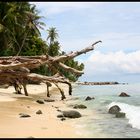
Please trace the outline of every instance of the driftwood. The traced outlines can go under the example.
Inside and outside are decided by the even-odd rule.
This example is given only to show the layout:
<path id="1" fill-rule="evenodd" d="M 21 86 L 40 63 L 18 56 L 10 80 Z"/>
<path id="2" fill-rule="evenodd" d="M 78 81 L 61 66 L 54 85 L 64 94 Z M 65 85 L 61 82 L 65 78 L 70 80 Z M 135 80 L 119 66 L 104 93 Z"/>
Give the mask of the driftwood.
<path id="1" fill-rule="evenodd" d="M 14 86 L 17 93 L 21 94 L 21 86 L 23 87 L 25 95 L 28 96 L 28 94 L 26 86 L 27 85 L 29 80 L 42 82 L 46 84 L 47 88 L 47 95 L 49 98 L 49 88 L 51 85 L 51 83 L 54 83 L 56 85 L 60 92 L 62 96 L 62 100 L 66 98 L 64 94 L 64 93 L 63 89 L 60 88 L 57 83 L 63 83 L 68 85 L 69 89 L 69 95 L 72 95 L 72 88 L 71 84 L 68 79 L 67 80 L 64 76 L 60 76 L 58 68 L 62 68 L 66 71 L 70 71 L 70 72 L 75 74 L 76 75 L 82 75 L 84 72 L 70 67 L 64 64 L 65 61 L 71 59 L 80 55 L 88 52 L 92 50 L 94 50 L 94 45 L 102 41 L 97 41 L 89 47 L 86 48 L 81 50 L 82 51 L 71 52 L 71 53 L 60 56 L 58 56 L 52 57 L 46 54 L 47 55 L 35 56 L 14 56 L 4 57 L 0 57 L 0 85 L 8 84 Z M 34 73 L 30 73 L 30 70 L 40 67 L 42 65 L 48 65 L 49 68 L 54 68 L 56 72 L 53 76 L 47 76 L 41 75 Z"/>
<path id="2" fill-rule="evenodd" d="M 45 84 L 46 82 L 47 90 L 47 97 L 50 97 L 49 91 L 49 87 L 53 86 L 52 85 L 51 83 L 46 81 Z"/>
<path id="3" fill-rule="evenodd" d="M 60 88 L 57 83 L 54 83 L 59 90 L 61 94 L 61 99 L 63 100 L 67 98 L 65 97 L 63 89 Z"/>

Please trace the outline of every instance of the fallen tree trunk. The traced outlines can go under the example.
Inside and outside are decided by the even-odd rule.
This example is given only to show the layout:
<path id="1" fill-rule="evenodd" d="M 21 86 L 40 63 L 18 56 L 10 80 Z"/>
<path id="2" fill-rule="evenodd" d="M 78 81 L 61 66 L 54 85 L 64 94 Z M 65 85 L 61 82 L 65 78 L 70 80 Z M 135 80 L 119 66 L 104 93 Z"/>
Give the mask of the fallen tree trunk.
<path id="1" fill-rule="evenodd" d="M 50 65 L 49 64 L 53 65 L 53 63 L 57 64 L 58 62 L 62 62 L 67 60 L 70 59 L 71 59 L 84 53 L 86 53 L 94 49 L 94 45 L 95 45 L 100 42 L 102 41 L 98 41 L 96 42 L 91 46 L 84 49 L 80 51 L 78 51 L 65 55 L 52 57 L 47 55 L 37 56 L 26 56 L 10 57 L 12 56 L 8 57 L 0 57 L 0 60 L 11 60 L 8 62 L 10 63 L 6 64 L 8 65 L 4 64 L 9 61 L 7 61 L 5 63 L 3 61 L 0 62 L 0 70 L 9 69 L 17 69 L 21 67 L 25 67 L 29 69 L 33 69 L 45 64 L 46 64 Z M 67 67 L 65 64 L 60 63 L 59 65 L 63 67 L 65 70 L 74 71 L 74 69 L 70 68 L 68 70 L 68 65 Z M 75 71 L 77 71 L 76 69 Z M 66 69 L 65 68 L 66 66 Z"/>
<path id="2" fill-rule="evenodd" d="M 55 73 L 60 71 L 58 69 L 59 67 L 65 70 L 66 71 L 73 73 L 76 75 L 82 75 L 84 72 L 70 67 L 64 64 L 65 61 L 69 59 L 73 59 L 75 57 L 88 52 L 92 50 L 94 50 L 94 46 L 98 43 L 102 42 L 100 41 L 98 41 L 94 43 L 89 47 L 85 48 L 80 51 L 73 52 L 65 55 L 52 57 L 46 54 L 47 55 L 35 56 L 14 56 L 4 57 L 0 57 L 0 85 L 7 84 L 15 86 L 15 90 L 20 93 L 21 93 L 20 87 L 21 85 L 24 89 L 24 92 L 27 97 L 28 95 L 28 94 L 26 86 L 27 85 L 29 80 L 42 82 L 47 84 L 47 95 L 49 98 L 49 88 L 51 85 L 51 83 L 55 83 L 55 84 L 59 90 L 62 96 L 62 99 L 65 99 L 64 91 L 59 87 L 57 83 L 63 83 L 68 85 L 69 87 L 69 95 L 72 95 L 72 86 L 68 79 L 67 79 L 63 76 L 56 74 L 52 76 L 47 76 L 41 75 L 34 73 L 30 73 L 30 70 L 40 67 L 42 65 L 48 65 L 48 67 L 55 69 Z M 17 83 L 18 80 L 18 85 Z M 16 82 L 16 86 L 15 84 Z"/>

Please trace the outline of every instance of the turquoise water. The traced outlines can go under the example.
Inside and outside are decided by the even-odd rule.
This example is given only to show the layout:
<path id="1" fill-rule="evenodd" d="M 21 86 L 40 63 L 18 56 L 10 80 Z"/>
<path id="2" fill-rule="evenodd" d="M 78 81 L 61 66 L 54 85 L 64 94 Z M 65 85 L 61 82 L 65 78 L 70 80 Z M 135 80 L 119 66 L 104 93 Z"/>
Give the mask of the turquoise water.
<path id="1" fill-rule="evenodd" d="M 77 120 L 76 123 L 78 127 L 79 131 L 83 137 L 110 138 L 140 138 L 140 85 L 138 82 L 137 84 L 119 85 L 99 85 L 95 86 L 79 85 L 74 86 L 73 93 L 73 97 L 79 97 L 79 99 L 72 102 L 75 103 L 81 103 L 87 106 L 87 110 L 78 110 L 83 114 L 82 118 Z M 118 105 L 121 109 L 121 111 L 126 113 L 126 118 L 117 118 L 113 115 L 108 113 L 108 108 L 114 105 Z M 122 92 L 126 92 L 132 97 L 121 97 L 117 96 Z M 87 101 L 83 100 L 88 96 L 95 97 L 95 100 Z"/>

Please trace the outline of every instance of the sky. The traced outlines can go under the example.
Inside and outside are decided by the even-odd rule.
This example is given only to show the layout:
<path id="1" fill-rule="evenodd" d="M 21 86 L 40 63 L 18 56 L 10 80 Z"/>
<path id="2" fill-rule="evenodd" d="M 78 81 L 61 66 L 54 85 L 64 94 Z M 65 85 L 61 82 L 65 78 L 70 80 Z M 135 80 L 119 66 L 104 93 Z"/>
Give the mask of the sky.
<path id="1" fill-rule="evenodd" d="M 61 46 L 61 50 L 68 52 L 80 50 L 91 45 L 93 43 L 101 39 L 102 43 L 96 45 L 94 51 L 81 55 L 75 59 L 85 64 L 84 74 L 79 78 L 79 81 L 114 81 L 130 83 L 135 82 L 140 82 L 140 7 L 140 2 L 30 2 L 31 4 L 35 4 L 40 13 L 39 14 L 44 17 L 41 19 L 46 25 L 43 30 L 41 30 L 42 37 L 45 41 L 47 37 L 47 31 L 45 31 L 51 27 L 56 27 L 59 36 L 58 40 Z"/>

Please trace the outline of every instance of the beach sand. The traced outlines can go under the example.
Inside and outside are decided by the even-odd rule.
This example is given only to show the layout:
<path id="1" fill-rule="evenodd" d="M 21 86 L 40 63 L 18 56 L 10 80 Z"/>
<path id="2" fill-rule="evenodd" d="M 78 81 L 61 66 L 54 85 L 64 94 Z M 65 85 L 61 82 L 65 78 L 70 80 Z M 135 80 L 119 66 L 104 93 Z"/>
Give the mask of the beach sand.
<path id="1" fill-rule="evenodd" d="M 76 132 L 75 128 L 71 125 L 70 120 L 61 121 L 60 118 L 57 118 L 57 115 L 61 113 L 56 109 L 66 109 L 66 104 L 65 106 L 66 101 L 61 101 L 61 96 L 58 90 L 53 86 L 51 88 L 51 92 L 50 90 L 51 95 L 50 99 L 55 99 L 55 102 L 45 102 L 45 104 L 40 104 L 35 101 L 38 99 L 43 99 L 47 98 L 45 93 L 46 91 L 46 86 L 43 84 L 39 85 L 29 85 L 28 84 L 27 89 L 29 93 L 29 96 L 14 94 L 14 88 L 10 87 L 6 89 L 2 88 L 0 88 L 0 138 L 27 138 L 31 137 L 36 138 L 78 138 L 79 136 Z M 25 113 L 30 115 L 31 117 L 24 118 L 20 118 L 20 113 Z M 65 95 L 69 98 L 67 93 L 68 89 L 67 85 L 61 84 L 61 88 L 62 86 L 66 92 Z M 37 110 L 41 110 L 44 114 L 36 114 Z"/>

